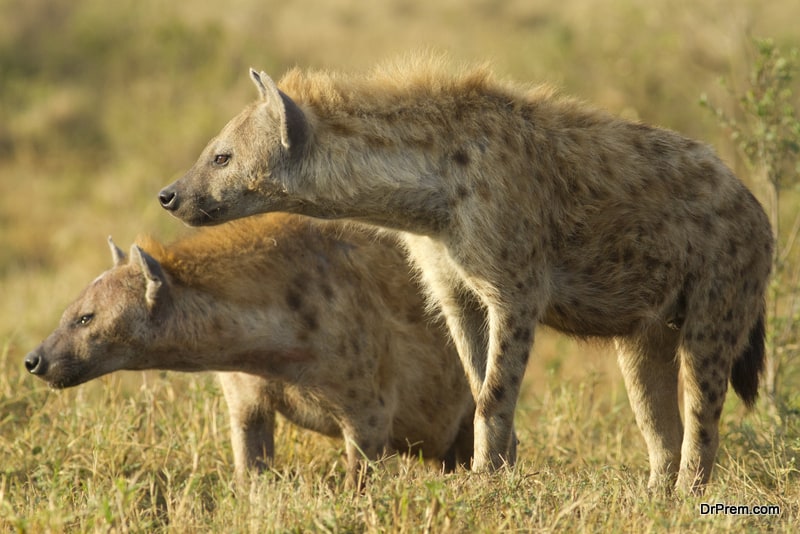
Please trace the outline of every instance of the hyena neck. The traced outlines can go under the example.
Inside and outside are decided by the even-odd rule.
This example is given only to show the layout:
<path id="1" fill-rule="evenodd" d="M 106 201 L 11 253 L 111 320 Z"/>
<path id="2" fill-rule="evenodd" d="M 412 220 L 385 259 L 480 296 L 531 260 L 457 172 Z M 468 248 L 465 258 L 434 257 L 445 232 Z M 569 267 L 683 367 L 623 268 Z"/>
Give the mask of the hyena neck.
<path id="1" fill-rule="evenodd" d="M 198 289 L 172 286 L 173 292 L 170 308 L 163 313 L 161 330 L 155 345 L 148 351 L 151 355 L 145 368 L 188 372 L 211 371 L 233 371 L 268 376 L 285 374 L 287 364 L 304 357 L 308 350 L 298 345 L 296 332 L 281 312 L 267 305 L 234 303 Z"/>
<path id="2" fill-rule="evenodd" d="M 295 211 L 304 215 L 328 219 L 346 218 L 397 230 L 435 236 L 448 225 L 450 216 L 448 196 L 442 180 L 438 159 L 431 147 L 425 147 L 396 135 L 389 126 L 383 126 L 386 136 L 378 139 L 374 135 L 362 133 L 383 127 L 370 123 L 375 119 L 350 117 L 353 128 L 343 133 L 330 118 L 316 117 L 312 144 L 306 148 L 305 157 L 294 162 L 289 182 L 297 184 L 297 193 L 303 200 Z"/>

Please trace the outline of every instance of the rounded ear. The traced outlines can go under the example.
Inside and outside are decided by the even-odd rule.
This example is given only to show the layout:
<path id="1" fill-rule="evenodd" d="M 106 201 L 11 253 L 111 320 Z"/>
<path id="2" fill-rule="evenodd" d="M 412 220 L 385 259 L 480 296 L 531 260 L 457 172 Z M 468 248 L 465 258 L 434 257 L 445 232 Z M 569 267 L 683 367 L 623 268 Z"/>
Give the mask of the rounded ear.
<path id="1" fill-rule="evenodd" d="M 167 289 L 167 281 L 164 273 L 158 261 L 156 260 L 138 246 L 133 244 L 130 251 L 131 262 L 140 266 L 145 277 L 146 281 L 146 292 L 145 296 L 148 306 L 152 309 L 156 304 L 159 298 L 162 298 Z"/>
<path id="2" fill-rule="evenodd" d="M 126 258 L 124 253 L 113 241 L 111 236 L 109 235 L 107 240 L 111 253 L 114 267 L 121 265 L 125 262 Z"/>
<path id="3" fill-rule="evenodd" d="M 304 113 L 290 97 L 281 91 L 270 77 L 264 71 L 258 72 L 251 68 L 250 75 L 268 109 L 280 121 L 281 139 L 282 144 L 287 150 L 291 149 L 294 154 L 304 145 L 308 137 L 308 123 Z"/>

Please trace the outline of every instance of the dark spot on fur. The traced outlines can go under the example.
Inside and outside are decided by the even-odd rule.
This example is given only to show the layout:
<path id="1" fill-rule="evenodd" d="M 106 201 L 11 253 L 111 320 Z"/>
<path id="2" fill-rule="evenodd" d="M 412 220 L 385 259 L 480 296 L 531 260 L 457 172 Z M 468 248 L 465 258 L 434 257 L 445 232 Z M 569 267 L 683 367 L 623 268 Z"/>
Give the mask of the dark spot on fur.
<path id="1" fill-rule="evenodd" d="M 302 296 L 293 289 L 289 289 L 286 294 L 286 302 L 290 309 L 297 311 L 302 305 Z"/>
<path id="2" fill-rule="evenodd" d="M 320 285 L 320 289 L 322 293 L 324 298 L 328 301 L 331 301 L 333 298 L 333 291 L 330 285 L 326 282 L 322 282 Z"/>
<path id="3" fill-rule="evenodd" d="M 737 255 L 738 250 L 738 246 L 737 242 L 733 239 L 731 239 L 728 244 L 728 251 L 727 251 L 729 256 L 734 257 Z"/>
<path id="4" fill-rule="evenodd" d="M 701 429 L 699 433 L 699 438 L 701 442 L 704 446 L 708 446 L 711 442 L 711 438 L 708 433 L 705 429 Z"/>
<path id="5" fill-rule="evenodd" d="M 735 333 L 727 329 L 723 335 L 723 337 L 724 341 L 729 345 L 734 345 L 736 341 L 736 338 Z"/>
<path id="6" fill-rule="evenodd" d="M 385 401 L 383 395 L 379 395 L 378 399 L 380 406 L 384 407 L 385 405 Z"/>
<path id="7" fill-rule="evenodd" d="M 458 164 L 462 166 L 466 166 L 470 163 L 470 159 L 468 154 L 464 149 L 460 149 L 455 152 L 453 156 L 453 160 Z"/>
<path id="8" fill-rule="evenodd" d="M 506 392 L 505 390 L 505 386 L 501 385 L 496 385 L 491 388 L 491 397 L 494 402 L 500 402 L 504 397 Z"/>
<path id="9" fill-rule="evenodd" d="M 469 191 L 463 184 L 459 184 L 456 189 L 456 195 L 458 199 L 459 200 L 463 200 L 469 196 Z"/>
<path id="10" fill-rule="evenodd" d="M 302 315 L 303 322 L 307 329 L 311 331 L 314 331 L 318 329 L 318 322 L 316 314 L 313 312 L 308 312 Z"/>
<path id="11" fill-rule="evenodd" d="M 706 234 L 711 234 L 714 226 L 712 217 L 708 214 L 704 214 L 702 218 L 701 223 L 702 228 Z"/>
<path id="12" fill-rule="evenodd" d="M 706 337 L 705 333 L 701 331 L 699 331 L 695 333 L 695 340 L 699 342 L 701 342 L 705 341 Z"/>
<path id="13" fill-rule="evenodd" d="M 526 341 L 530 340 L 531 332 L 530 328 L 523 328 L 519 327 L 521 328 L 516 328 L 513 334 L 515 340 L 522 341 Z"/>
<path id="14" fill-rule="evenodd" d="M 357 333 L 353 332 L 349 338 L 351 351 L 352 355 L 358 355 L 361 351 L 361 344 L 359 336 Z"/>
<path id="15" fill-rule="evenodd" d="M 367 422 L 368 424 L 371 428 L 375 428 L 376 427 L 378 422 L 376 416 L 373 415 L 369 417 Z"/>
<path id="16" fill-rule="evenodd" d="M 355 399 L 357 398 L 357 394 L 356 390 L 351 388 L 347 390 L 347 397 L 351 399 Z"/>

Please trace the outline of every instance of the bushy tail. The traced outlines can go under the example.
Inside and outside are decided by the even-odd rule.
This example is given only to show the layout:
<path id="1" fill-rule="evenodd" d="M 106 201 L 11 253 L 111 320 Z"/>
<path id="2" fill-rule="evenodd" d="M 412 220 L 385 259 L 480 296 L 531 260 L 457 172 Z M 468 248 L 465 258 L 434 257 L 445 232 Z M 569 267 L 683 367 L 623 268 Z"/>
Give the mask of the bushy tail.
<path id="1" fill-rule="evenodd" d="M 748 408 L 753 406 L 758 396 L 759 379 L 765 365 L 765 322 L 763 311 L 750 332 L 748 343 L 745 349 L 738 359 L 733 364 L 731 375 L 731 383 L 734 390 Z"/>

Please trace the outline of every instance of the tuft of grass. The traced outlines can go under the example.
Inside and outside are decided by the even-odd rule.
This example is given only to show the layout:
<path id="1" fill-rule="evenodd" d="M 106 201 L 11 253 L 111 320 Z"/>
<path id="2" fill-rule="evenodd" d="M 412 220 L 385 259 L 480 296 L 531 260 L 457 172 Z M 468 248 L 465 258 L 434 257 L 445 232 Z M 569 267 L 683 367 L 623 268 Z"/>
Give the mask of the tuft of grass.
<path id="1" fill-rule="evenodd" d="M 16 396 L 14 408 L 4 404 L 0 449 L 0 528 L 21 532 L 59 531 L 244 532 L 324 531 L 368 532 L 627 531 L 656 532 L 682 530 L 713 532 L 726 528 L 791 532 L 800 522 L 797 445 L 777 440 L 758 416 L 743 418 L 736 408 L 723 415 L 722 447 L 713 483 L 703 497 L 652 497 L 646 492 L 647 464 L 643 443 L 633 424 L 624 394 L 611 392 L 600 377 L 584 382 L 552 376 L 538 394 L 526 387 L 517 421 L 521 445 L 519 466 L 493 475 L 478 475 L 463 471 L 446 475 L 416 458 L 393 456 L 377 464 L 367 487 L 361 494 L 345 491 L 342 442 L 325 438 L 282 424 L 278 428 L 278 462 L 273 472 L 253 477 L 246 488 L 234 486 L 224 406 L 215 381 L 209 376 L 160 373 L 117 374 L 73 390 L 52 392 L 28 382 Z M 701 516 L 700 504 L 780 505 L 780 516 Z M 4 389 L 19 378 L 12 371 L 0 385 Z"/>

